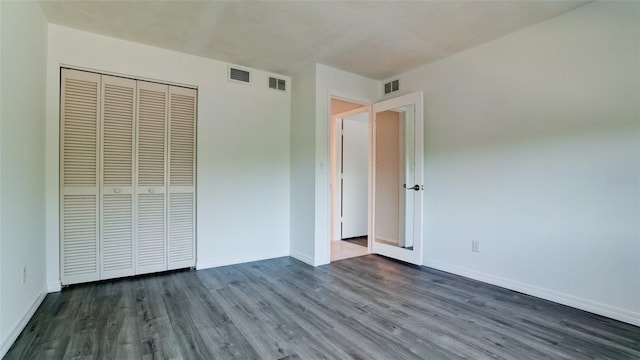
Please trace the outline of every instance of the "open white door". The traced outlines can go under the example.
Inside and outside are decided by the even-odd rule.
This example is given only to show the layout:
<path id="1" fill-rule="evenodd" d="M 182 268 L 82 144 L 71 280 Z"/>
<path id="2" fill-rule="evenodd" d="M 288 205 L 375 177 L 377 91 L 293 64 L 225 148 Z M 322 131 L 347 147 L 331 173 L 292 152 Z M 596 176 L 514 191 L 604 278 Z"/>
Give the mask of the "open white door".
<path id="1" fill-rule="evenodd" d="M 342 118 L 341 175 L 341 210 L 342 220 L 341 239 L 345 239 L 364 236 L 368 235 L 368 179 L 369 171 L 368 167 L 369 147 L 368 141 L 369 137 L 369 112 Z"/>
<path id="2" fill-rule="evenodd" d="M 422 210 L 423 188 L 423 98 L 422 91 L 379 102 L 373 105 L 373 159 L 372 180 L 373 216 L 371 233 L 372 245 L 372 252 L 407 262 L 420 265 L 422 261 Z"/>

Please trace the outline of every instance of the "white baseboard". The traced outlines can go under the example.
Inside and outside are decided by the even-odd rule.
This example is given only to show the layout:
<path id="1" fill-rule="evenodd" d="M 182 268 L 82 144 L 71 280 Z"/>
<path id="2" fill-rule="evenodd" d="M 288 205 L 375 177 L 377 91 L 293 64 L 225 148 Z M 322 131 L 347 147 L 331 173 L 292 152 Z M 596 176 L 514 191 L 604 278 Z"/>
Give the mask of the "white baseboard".
<path id="1" fill-rule="evenodd" d="M 635 312 L 615 307 L 583 298 L 578 297 L 560 292 L 542 288 L 500 277 L 453 265 L 430 260 L 425 260 L 423 265 L 428 267 L 462 276 L 487 283 L 523 293 L 568 306 L 600 315 L 631 324 L 633 325 L 640 326 L 640 313 Z"/>
<path id="2" fill-rule="evenodd" d="M 36 297 L 28 309 L 18 321 L 11 329 L 7 337 L 1 341 L 0 350 L 0 359 L 4 357 L 8 351 L 25 327 L 40 305 L 46 296 L 47 293 L 44 288 Z"/>
<path id="3" fill-rule="evenodd" d="M 314 260 L 313 258 L 301 253 L 297 251 L 291 250 L 290 255 L 290 256 L 307 264 L 311 266 L 315 266 L 314 264 Z"/>
<path id="4" fill-rule="evenodd" d="M 239 258 L 229 259 L 225 259 L 217 261 L 211 262 L 201 263 L 199 260 L 196 265 L 196 269 L 199 270 L 218 267 L 238 264 L 250 262 L 271 259 L 290 255 L 287 253 L 281 253 L 275 254 L 258 256 Z"/>
<path id="5" fill-rule="evenodd" d="M 56 292 L 60 292 L 61 290 L 61 285 L 59 281 L 57 282 L 51 282 L 46 285 L 48 285 L 48 289 L 47 289 L 49 293 Z"/>
<path id="6" fill-rule="evenodd" d="M 324 258 L 316 258 L 314 261 L 314 262 L 313 266 L 316 267 L 324 265 L 330 264 L 331 261 L 330 258 L 326 257 Z"/>

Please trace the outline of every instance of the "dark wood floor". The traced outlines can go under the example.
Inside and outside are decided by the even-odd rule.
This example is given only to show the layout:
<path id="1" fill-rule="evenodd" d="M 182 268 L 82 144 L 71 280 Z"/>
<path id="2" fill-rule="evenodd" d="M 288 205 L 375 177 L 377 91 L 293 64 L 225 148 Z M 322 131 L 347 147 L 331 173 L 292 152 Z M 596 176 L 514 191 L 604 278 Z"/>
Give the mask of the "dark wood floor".
<path id="1" fill-rule="evenodd" d="M 341 240 L 346 242 L 361 246 L 366 247 L 368 246 L 368 236 L 362 236 L 360 237 L 356 237 L 344 239 Z"/>
<path id="2" fill-rule="evenodd" d="M 10 359 L 346 359 L 640 359 L 640 328 L 521 294 L 441 272 L 404 265 L 373 254 L 313 268 L 291 258 L 282 258 L 200 271 L 186 271 L 70 287 L 59 293 L 49 294 L 7 355 Z"/>

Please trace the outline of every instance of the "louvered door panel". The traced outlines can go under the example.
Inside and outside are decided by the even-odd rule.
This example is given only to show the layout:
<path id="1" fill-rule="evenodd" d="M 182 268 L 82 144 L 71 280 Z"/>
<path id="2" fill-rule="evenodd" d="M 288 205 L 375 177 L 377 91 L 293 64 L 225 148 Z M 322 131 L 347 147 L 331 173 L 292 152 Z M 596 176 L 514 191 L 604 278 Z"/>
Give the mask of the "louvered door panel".
<path id="1" fill-rule="evenodd" d="M 136 213 L 137 223 L 137 236 L 136 270 L 137 274 L 167 270 L 166 215 L 166 184 L 167 158 L 166 145 L 168 94 L 168 86 L 152 83 L 138 81 L 137 120 L 137 209 Z"/>
<path id="2" fill-rule="evenodd" d="M 195 134 L 196 94 L 196 90 L 172 87 L 170 89 L 170 117 L 169 144 L 170 186 L 179 186 L 194 187 L 195 151 Z"/>
<path id="3" fill-rule="evenodd" d="M 140 82 L 139 97 L 138 136 L 138 186 L 165 186 L 166 138 L 167 86 Z"/>
<path id="4" fill-rule="evenodd" d="M 102 105 L 101 110 L 102 150 L 101 235 L 101 279 L 134 275 L 135 271 L 134 255 L 135 251 L 133 205 L 134 149 L 134 137 L 136 81 L 129 79 L 102 75 Z"/>
<path id="5" fill-rule="evenodd" d="M 196 135 L 197 90 L 171 86 L 169 90 L 170 95 L 169 108 L 169 184 L 168 235 L 168 269 L 174 269 L 195 266 L 195 233 L 196 225 L 195 221 Z"/>
<path id="6" fill-rule="evenodd" d="M 154 193 L 152 194 L 140 194 L 138 198 L 137 251 L 137 259 L 138 273 L 152 272 L 166 270 L 165 219 L 165 194 L 161 193 Z"/>
<path id="7" fill-rule="evenodd" d="M 85 195 L 63 195 L 62 208 L 62 225 L 61 229 L 62 237 L 62 283 L 66 285 L 81 282 L 98 280 L 98 244 L 97 197 L 93 194 Z"/>
<path id="8" fill-rule="evenodd" d="M 63 285 L 99 280 L 99 200 L 98 196 L 99 192 L 98 182 L 99 178 L 99 150 L 100 75 L 96 74 L 66 69 L 61 69 L 61 114 L 60 185 L 61 199 L 60 203 L 61 221 L 60 231 L 61 259 L 61 281 Z"/>
<path id="9" fill-rule="evenodd" d="M 195 252 L 194 241 L 195 237 L 194 198 L 193 194 L 187 193 L 169 193 L 170 200 L 169 205 L 169 237 L 168 241 L 169 249 L 169 269 L 174 269 L 195 266 Z"/>
<path id="10" fill-rule="evenodd" d="M 102 279 L 124 276 L 129 276 L 134 274 L 134 256 L 133 227 L 133 198 L 132 194 L 104 194 L 102 200 L 102 264 Z"/>

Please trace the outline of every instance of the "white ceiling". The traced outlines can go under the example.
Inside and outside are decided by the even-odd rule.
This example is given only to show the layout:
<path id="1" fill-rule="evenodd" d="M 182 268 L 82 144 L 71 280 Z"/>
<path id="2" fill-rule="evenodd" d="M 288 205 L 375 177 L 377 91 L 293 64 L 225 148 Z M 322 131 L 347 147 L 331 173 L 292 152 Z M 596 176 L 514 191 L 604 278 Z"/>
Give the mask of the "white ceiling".
<path id="1" fill-rule="evenodd" d="M 347 1 L 264 2 L 222 1 L 48 1 L 40 2 L 48 20 L 52 23 L 113 37 L 288 75 L 292 75 L 300 66 L 312 62 L 317 62 L 375 79 L 381 80 L 497 38 L 564 13 L 584 4 L 589 1 L 431 1 L 419 2 L 399 1 L 379 2 Z"/>

